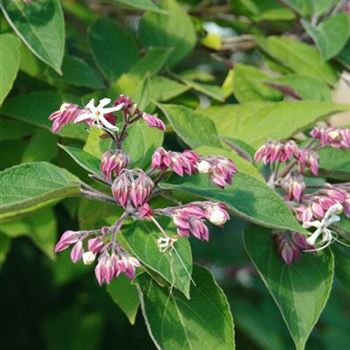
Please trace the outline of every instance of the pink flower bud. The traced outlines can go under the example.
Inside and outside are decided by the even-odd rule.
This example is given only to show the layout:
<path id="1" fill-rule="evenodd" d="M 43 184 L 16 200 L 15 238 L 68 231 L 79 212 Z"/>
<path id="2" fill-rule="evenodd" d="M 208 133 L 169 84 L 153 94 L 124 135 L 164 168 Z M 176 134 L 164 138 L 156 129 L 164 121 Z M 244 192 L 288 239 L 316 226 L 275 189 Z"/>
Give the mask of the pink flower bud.
<path id="1" fill-rule="evenodd" d="M 154 152 L 152 159 L 152 169 L 158 168 L 163 171 L 164 171 L 170 168 L 177 174 L 181 176 L 186 175 L 184 174 L 191 175 L 197 172 L 197 164 L 199 157 L 194 151 L 186 150 L 182 153 L 178 152 L 173 152 L 167 151 L 161 147 Z"/>
<path id="2" fill-rule="evenodd" d="M 60 110 L 53 112 L 49 117 L 49 121 L 53 121 L 52 130 L 53 133 L 57 133 L 63 126 L 72 122 L 74 122 L 77 117 L 84 112 L 84 109 L 80 108 L 78 105 L 69 103 L 63 103 L 60 109 Z M 85 121 L 88 122 L 90 121 Z"/>
<path id="3" fill-rule="evenodd" d="M 309 133 L 313 138 L 319 141 L 322 146 L 329 146 L 335 148 L 350 149 L 350 130 L 345 128 L 338 128 L 332 127 L 322 128 L 316 127 Z"/>
<path id="4" fill-rule="evenodd" d="M 295 175 L 287 174 L 281 181 L 281 186 L 284 191 L 285 191 L 287 200 L 295 200 L 298 202 L 302 201 L 301 200 L 306 186 L 302 176 L 300 175 Z"/>
<path id="5" fill-rule="evenodd" d="M 254 158 L 256 162 L 262 160 L 265 165 L 275 162 L 279 162 L 283 163 L 287 161 L 293 157 L 297 152 L 298 148 L 295 142 L 290 140 L 284 144 L 280 142 L 272 141 L 267 142 L 259 148 L 255 154 Z"/>
<path id="6" fill-rule="evenodd" d="M 308 245 L 304 236 L 300 234 L 292 232 L 291 233 L 287 232 L 277 232 L 279 233 L 274 233 L 273 237 L 274 237 L 277 245 L 278 251 L 281 257 L 286 264 L 290 264 L 294 261 L 300 260 L 302 250 L 313 248 Z"/>
<path id="7" fill-rule="evenodd" d="M 113 195 L 116 201 L 120 203 L 125 209 L 127 205 L 132 205 L 136 208 L 142 206 L 149 198 L 152 192 L 154 185 L 152 180 L 144 171 L 140 170 L 130 170 L 124 169 L 120 175 L 115 179 L 113 183 L 112 188 Z"/>
<path id="8" fill-rule="evenodd" d="M 316 176 L 318 173 L 319 167 L 318 158 L 318 154 L 314 151 L 306 149 L 299 149 L 299 152 L 297 153 L 295 157 L 298 163 L 300 173 L 304 174 L 305 170 L 305 168 L 309 168 L 310 169 L 312 174 Z"/>
<path id="9" fill-rule="evenodd" d="M 120 150 L 117 150 L 113 151 L 107 151 L 107 152 L 103 154 L 100 167 L 103 175 L 108 181 L 111 181 L 112 176 L 118 176 L 122 169 L 126 168 L 127 167 L 129 163 L 129 159 L 127 155 L 124 151 Z"/>
<path id="10" fill-rule="evenodd" d="M 163 121 L 155 116 L 152 115 L 147 113 L 143 113 L 142 116 L 143 119 L 149 127 L 156 128 L 161 129 L 159 130 L 165 131 L 166 129 L 166 127 Z"/>
<path id="11" fill-rule="evenodd" d="M 94 253 L 94 254 L 99 253 L 101 249 L 104 245 L 104 243 L 100 237 L 96 237 L 88 240 L 88 250 Z"/>
<path id="12" fill-rule="evenodd" d="M 74 245 L 71 252 L 71 259 L 73 263 L 75 263 L 81 258 L 84 253 L 83 244 L 81 240 L 78 240 Z"/>
<path id="13" fill-rule="evenodd" d="M 69 230 L 64 232 L 55 247 L 55 251 L 56 253 L 64 250 L 70 246 L 71 245 L 77 242 L 80 235 L 80 234 L 81 233 Z"/>
<path id="14" fill-rule="evenodd" d="M 233 175 L 238 171 L 235 166 L 231 160 L 227 158 L 218 156 L 209 156 L 207 157 L 200 157 L 200 161 L 197 164 L 197 168 L 201 169 L 202 174 L 204 172 L 208 174 L 211 181 L 220 187 L 224 188 L 226 184 L 231 184 Z"/>

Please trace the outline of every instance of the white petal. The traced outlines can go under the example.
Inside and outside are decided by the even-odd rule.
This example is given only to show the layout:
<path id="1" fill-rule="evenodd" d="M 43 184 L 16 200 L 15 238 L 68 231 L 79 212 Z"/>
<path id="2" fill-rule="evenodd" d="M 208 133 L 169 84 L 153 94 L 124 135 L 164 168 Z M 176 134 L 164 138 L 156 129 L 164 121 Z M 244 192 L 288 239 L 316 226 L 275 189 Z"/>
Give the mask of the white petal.
<path id="1" fill-rule="evenodd" d="M 120 111 L 124 106 L 123 102 L 122 104 L 120 104 L 116 106 L 108 108 L 103 108 L 102 113 L 102 114 L 106 114 L 115 112 L 116 111 Z"/>
<path id="2" fill-rule="evenodd" d="M 319 229 L 317 229 L 311 236 L 306 239 L 307 243 L 310 245 L 314 245 L 317 239 L 321 233 L 321 230 Z"/>
<path id="3" fill-rule="evenodd" d="M 92 111 L 96 110 L 95 109 L 95 106 L 94 99 L 91 99 L 85 107 L 91 110 Z"/>
<path id="4" fill-rule="evenodd" d="M 74 121 L 74 123 L 78 123 L 84 121 L 88 119 L 92 119 L 93 117 L 94 116 L 90 113 L 82 113 L 84 114 L 80 114 Z"/>
<path id="5" fill-rule="evenodd" d="M 98 109 L 102 109 L 111 102 L 111 99 L 107 98 L 104 98 L 100 100 L 98 105 L 97 108 Z"/>
<path id="6" fill-rule="evenodd" d="M 120 129 L 116 126 L 112 124 L 105 119 L 103 115 L 102 115 L 99 117 L 102 124 L 104 126 L 108 129 L 116 131 Z"/>

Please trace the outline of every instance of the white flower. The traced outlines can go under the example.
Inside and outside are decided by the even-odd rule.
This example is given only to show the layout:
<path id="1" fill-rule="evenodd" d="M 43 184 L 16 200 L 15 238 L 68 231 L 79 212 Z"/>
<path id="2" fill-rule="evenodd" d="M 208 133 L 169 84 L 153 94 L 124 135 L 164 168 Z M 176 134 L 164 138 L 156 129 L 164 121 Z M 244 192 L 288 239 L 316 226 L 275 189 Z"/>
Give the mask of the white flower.
<path id="1" fill-rule="evenodd" d="M 85 265 L 89 265 L 93 263 L 96 257 L 96 255 L 92 252 L 90 251 L 88 251 L 84 253 L 82 257 L 83 258 L 83 262 Z"/>
<path id="2" fill-rule="evenodd" d="M 81 114 L 75 119 L 74 123 L 76 123 L 91 119 L 99 127 L 103 129 L 107 129 L 111 131 L 118 131 L 119 129 L 118 127 L 110 123 L 104 116 L 104 115 L 118 111 L 123 108 L 124 104 L 120 104 L 113 107 L 105 108 L 112 100 L 108 98 L 104 98 L 99 101 L 99 105 L 95 106 L 94 99 L 91 99 L 85 107 L 85 112 Z"/>
<path id="3" fill-rule="evenodd" d="M 334 238 L 332 232 L 328 227 L 334 223 L 339 222 L 340 218 L 337 214 L 341 214 L 343 210 L 343 206 L 338 203 L 330 207 L 325 214 L 322 220 L 318 220 L 304 223 L 303 226 L 305 228 L 315 227 L 316 229 L 312 234 L 306 241 L 310 245 L 314 245 L 319 237 L 322 236 L 320 243 L 324 245 L 320 249 L 326 248 L 330 244 Z"/>
<path id="4" fill-rule="evenodd" d="M 209 221 L 215 225 L 221 226 L 222 225 L 227 221 L 228 217 L 227 218 L 227 213 L 218 206 L 216 206 L 210 211 L 209 218 L 208 216 Z"/>
<path id="5" fill-rule="evenodd" d="M 197 168 L 199 172 L 199 173 L 204 174 L 208 174 L 210 170 L 211 167 L 209 162 L 208 162 L 204 160 L 200 161 L 197 165 Z"/>
<path id="6" fill-rule="evenodd" d="M 170 249 L 172 249 L 174 244 L 177 239 L 176 235 L 172 237 L 159 237 L 157 240 L 157 244 L 160 252 L 164 253 Z"/>

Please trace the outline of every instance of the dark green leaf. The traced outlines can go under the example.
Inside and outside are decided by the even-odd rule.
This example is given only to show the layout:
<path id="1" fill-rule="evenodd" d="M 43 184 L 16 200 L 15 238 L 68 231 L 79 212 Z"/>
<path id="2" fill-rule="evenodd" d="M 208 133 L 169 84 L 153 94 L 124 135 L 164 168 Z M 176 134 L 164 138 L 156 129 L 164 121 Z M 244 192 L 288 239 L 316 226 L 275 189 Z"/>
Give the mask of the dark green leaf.
<path id="1" fill-rule="evenodd" d="M 116 23 L 109 19 L 105 18 L 102 18 L 95 22 L 89 32 L 89 39 L 95 61 L 102 72 L 108 80 L 113 81 L 131 68 L 138 61 L 138 49 L 135 41 L 131 34 L 120 28 Z"/>
<path id="2" fill-rule="evenodd" d="M 234 332 L 233 321 L 229 306 L 224 293 L 207 270 L 195 265 L 194 274 L 195 285 L 191 287 L 191 299 L 187 300 L 179 292 L 158 286 L 154 281 L 144 275 L 138 278 L 142 311 L 152 339 L 158 349 L 171 350 L 183 349 L 184 350 L 201 350 L 205 349 L 232 350 L 235 348 L 234 339 Z"/>
<path id="3" fill-rule="evenodd" d="M 27 5 L 22 1 L 2 0 L 1 7 L 5 17 L 14 30 L 33 53 L 44 62 L 52 67 L 60 74 L 62 61 L 64 52 L 65 36 L 63 12 L 61 6 L 60 1 L 56 0 L 37 0 Z"/>
<path id="4" fill-rule="evenodd" d="M 66 146 L 60 144 L 59 147 L 60 147 L 70 155 L 79 165 L 90 173 L 100 175 L 100 159 L 97 157 L 89 153 L 84 151 L 79 148 L 74 147 Z"/>
<path id="5" fill-rule="evenodd" d="M 50 77 L 59 82 L 63 82 L 75 86 L 82 87 L 86 87 L 97 90 L 103 88 L 104 84 L 98 72 L 84 61 L 77 57 L 71 56 L 65 56 L 62 66 L 62 76 L 60 76 L 54 72 L 50 72 Z"/>
<path id="6" fill-rule="evenodd" d="M 1 189 L 0 195 L 1 199 L 0 212 L 2 218 L 9 218 L 14 216 L 41 208 L 63 198 L 71 196 L 79 195 L 80 181 L 64 169 L 58 167 L 49 163 L 43 162 L 34 163 L 24 164 L 6 169 L 0 173 Z"/>
<path id="7" fill-rule="evenodd" d="M 176 251 L 163 253 L 160 252 L 156 242 L 162 235 L 153 223 L 148 223 L 140 221 L 129 226 L 120 237 L 120 242 L 125 245 L 128 249 L 133 254 L 147 267 L 158 274 L 168 282 L 183 293 L 188 299 L 190 287 L 192 270 L 192 258 L 190 246 L 186 238 L 179 239 L 175 244 Z M 175 231 L 175 229 L 163 224 L 163 228 L 171 235 L 171 231 Z"/>
<path id="8" fill-rule="evenodd" d="M 11 140 L 17 140 L 29 135 L 31 135 L 36 129 L 37 128 L 29 124 L 10 119 L 4 118 L 0 118 L 0 141 Z"/>
<path id="9" fill-rule="evenodd" d="M 5 261 L 8 253 L 10 249 L 11 243 L 11 239 L 5 235 L 0 232 L 0 270 Z"/>
<path id="10" fill-rule="evenodd" d="M 157 6 L 152 0 L 112 0 L 115 2 L 122 5 L 126 5 L 126 6 L 140 10 L 148 10 L 150 11 L 163 13 L 164 11 Z"/>
<path id="11" fill-rule="evenodd" d="M 342 246 L 339 244 L 333 244 L 332 249 L 333 255 L 334 253 L 335 263 L 335 275 L 338 280 L 342 283 L 342 285 L 350 291 L 350 251 L 348 247 Z"/>
<path id="12" fill-rule="evenodd" d="M 161 0 L 158 5 L 168 13 L 166 14 L 160 14 L 149 12 L 145 13 L 141 20 L 139 32 L 139 36 L 142 44 L 147 47 L 152 46 L 167 48 L 173 48 L 173 52 L 168 61 L 169 64 L 175 64 L 184 58 L 194 47 L 196 40 L 196 35 L 194 27 L 188 14 L 177 4 L 175 0 Z"/>
<path id="13" fill-rule="evenodd" d="M 15 35 L 11 34 L 1 34 L 0 37 L 1 66 L 2 66 L 0 81 L 0 104 L 1 106 L 5 98 L 12 88 L 14 82 L 16 78 L 19 67 L 20 59 L 20 43 L 18 39 Z"/>
<path id="14" fill-rule="evenodd" d="M 304 253 L 301 260 L 290 265 L 286 265 L 278 255 L 277 250 L 272 238 L 270 230 L 260 227 L 251 225 L 244 235 L 245 246 L 249 256 L 275 301 L 285 321 L 295 343 L 297 350 L 304 350 L 306 342 L 322 311 L 325 306 L 329 296 L 332 285 L 333 277 L 334 263 L 332 254 L 328 251 L 317 255 L 309 253 Z"/>
<path id="15" fill-rule="evenodd" d="M 176 178 L 170 183 L 160 183 L 160 188 L 185 192 L 211 200 L 222 202 L 236 215 L 248 221 L 267 227 L 285 229 L 304 233 L 305 231 L 299 224 L 292 213 L 280 197 L 269 187 L 261 181 L 244 173 L 239 173 L 234 176 L 233 185 L 227 187 L 223 190 L 211 183 L 206 176 L 200 175 L 182 178 Z"/>
<path id="16" fill-rule="evenodd" d="M 107 291 L 111 297 L 113 301 L 117 304 L 127 317 L 130 323 L 134 324 L 140 303 L 136 287 L 131 283 L 130 279 L 123 275 L 119 275 L 118 278 L 114 279 L 111 283 L 107 285 Z"/>
<path id="17" fill-rule="evenodd" d="M 150 79 L 150 96 L 155 100 L 161 102 L 169 100 L 182 94 L 190 89 L 190 87 L 179 83 L 173 80 L 160 76 L 156 76 Z"/>

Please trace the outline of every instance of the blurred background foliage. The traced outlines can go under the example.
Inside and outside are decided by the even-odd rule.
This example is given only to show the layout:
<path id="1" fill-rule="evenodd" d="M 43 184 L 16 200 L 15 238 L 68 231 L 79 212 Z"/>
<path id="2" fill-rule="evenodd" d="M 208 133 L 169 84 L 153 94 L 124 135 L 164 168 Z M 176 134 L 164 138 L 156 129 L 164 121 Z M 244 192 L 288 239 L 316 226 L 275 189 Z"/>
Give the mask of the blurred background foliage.
<path id="1" fill-rule="evenodd" d="M 212 152 L 208 146 L 223 147 L 217 138 L 209 139 L 217 133 L 222 137 L 237 137 L 246 142 L 247 153 L 269 138 L 287 138 L 320 118 L 342 109 L 331 102 L 350 103 L 349 76 L 340 75 L 350 67 L 350 6 L 347 1 L 319 0 L 237 0 L 224 1 L 194 0 L 134 0 L 87 1 L 71 0 L 33 0 L 27 4 L 19 0 L 2 0 L 0 45 L 2 55 L 0 101 L 0 124 L 1 170 L 23 162 L 46 161 L 62 166 L 86 181 L 91 181 L 86 175 L 57 144 L 83 147 L 87 151 L 99 157 L 104 147 L 96 133 L 87 134 L 82 126 L 65 127 L 58 136 L 50 133 L 47 117 L 64 101 L 86 104 L 91 97 L 114 96 L 121 93 L 132 95 L 139 104 L 164 116 L 168 109 L 170 128 L 164 139 L 165 147 L 180 151 L 188 145 L 195 149 L 206 144 L 203 154 Z M 3 221 L 0 230 L 0 270 L 1 349 L 81 349 L 92 350 L 105 348 L 154 349 L 139 311 L 133 327 L 103 288 L 98 286 L 90 269 L 80 263 L 72 265 L 67 252 L 55 257 L 53 247 L 59 234 L 67 229 L 91 228 L 118 214 L 108 205 L 100 205 L 83 199 L 73 198 L 12 221 Z M 288 350 L 294 347 L 278 309 L 247 257 L 243 247 L 241 235 L 246 223 L 234 218 L 223 230 L 212 229 L 210 244 L 191 240 L 194 260 L 210 268 L 224 290 L 230 303 L 235 321 L 237 349 Z M 336 350 L 349 348 L 350 286 L 347 290 L 335 280 L 330 299 L 307 345 L 307 349 Z M 257 114 L 271 102 L 301 100 L 318 103 L 329 101 L 329 105 L 310 104 L 308 109 L 293 110 L 288 104 L 284 110 L 271 110 L 270 125 L 248 125 L 234 130 L 236 115 Z M 149 162 L 150 151 L 163 142 L 152 130 L 135 127 L 131 134 L 130 147 L 138 164 Z M 35 32 L 38 38 L 31 50 L 14 35 L 9 22 L 14 23 L 23 39 Z M 206 122 L 212 131 L 204 144 L 200 127 L 204 119 L 196 119 L 197 112 L 207 116 Z M 332 117 L 331 123 L 350 126 L 350 115 L 346 112 Z M 37 20 L 34 32 L 23 18 Z M 304 114 L 309 119 L 299 122 L 296 113 Z M 179 109 L 161 103 L 181 105 L 191 109 Z M 45 13 L 40 12 L 41 19 L 36 17 L 44 5 Z M 225 110 L 222 103 L 230 104 L 229 109 Z M 218 120 L 222 116 L 229 124 Z"/>

